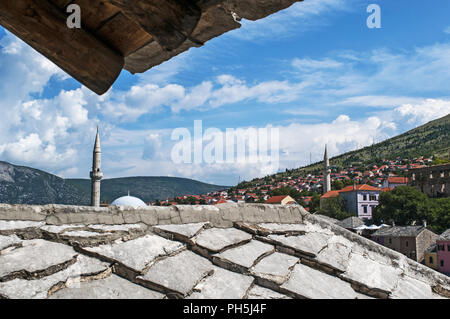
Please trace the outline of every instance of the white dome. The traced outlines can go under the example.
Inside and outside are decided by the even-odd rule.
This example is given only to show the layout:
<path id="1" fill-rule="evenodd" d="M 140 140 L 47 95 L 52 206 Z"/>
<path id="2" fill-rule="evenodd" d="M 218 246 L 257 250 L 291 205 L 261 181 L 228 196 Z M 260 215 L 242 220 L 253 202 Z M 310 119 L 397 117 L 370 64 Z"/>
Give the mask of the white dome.
<path id="1" fill-rule="evenodd" d="M 113 201 L 111 205 L 116 206 L 126 206 L 136 208 L 140 207 L 144 207 L 148 206 L 140 199 L 132 196 L 123 196 L 125 197 L 121 197 Z"/>

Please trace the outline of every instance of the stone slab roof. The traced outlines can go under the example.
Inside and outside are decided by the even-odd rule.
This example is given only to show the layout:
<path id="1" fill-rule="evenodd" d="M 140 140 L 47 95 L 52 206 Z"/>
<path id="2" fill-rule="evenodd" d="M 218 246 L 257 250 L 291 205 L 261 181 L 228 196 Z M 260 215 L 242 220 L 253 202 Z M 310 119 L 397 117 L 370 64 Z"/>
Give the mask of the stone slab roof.
<path id="1" fill-rule="evenodd" d="M 356 217 L 350 217 L 336 223 L 337 225 L 347 229 L 351 229 L 364 225 L 364 223 L 360 218 Z"/>
<path id="2" fill-rule="evenodd" d="M 447 229 L 446 231 L 442 233 L 439 237 L 439 240 L 450 240 L 450 229 Z"/>
<path id="3" fill-rule="evenodd" d="M 422 231 L 426 229 L 425 227 L 421 226 L 395 226 L 391 227 L 383 227 L 375 232 L 372 236 L 382 236 L 403 237 L 415 237 L 421 233 Z"/>
<path id="4" fill-rule="evenodd" d="M 60 206 L 55 205 L 45 206 L 0 205 L 0 298 L 48 298 L 55 299 L 78 298 L 140 298 L 145 299 L 184 298 L 205 299 L 266 298 L 282 299 L 299 298 L 450 298 L 450 279 L 398 253 L 344 229 L 319 217 L 311 215 L 298 205 L 224 204 L 213 206 L 192 206 L 152 207 L 135 209 L 121 207 L 103 208 Z"/>

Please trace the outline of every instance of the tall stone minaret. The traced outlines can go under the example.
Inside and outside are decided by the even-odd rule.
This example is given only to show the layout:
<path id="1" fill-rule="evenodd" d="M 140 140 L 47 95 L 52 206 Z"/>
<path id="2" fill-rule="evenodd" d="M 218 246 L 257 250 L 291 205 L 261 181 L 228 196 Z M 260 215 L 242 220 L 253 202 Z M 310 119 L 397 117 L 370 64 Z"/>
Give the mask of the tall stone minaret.
<path id="1" fill-rule="evenodd" d="M 325 146 L 324 161 L 324 169 L 323 173 L 324 175 L 323 188 L 323 192 L 324 194 L 330 191 L 331 191 L 331 170 L 330 166 L 329 161 L 327 150 L 327 145 Z"/>
<path id="2" fill-rule="evenodd" d="M 93 154 L 93 160 L 92 171 L 90 172 L 91 184 L 91 206 L 100 207 L 100 185 L 103 175 L 101 171 L 101 153 L 99 133 L 98 126 L 97 128 L 97 132 Z"/>

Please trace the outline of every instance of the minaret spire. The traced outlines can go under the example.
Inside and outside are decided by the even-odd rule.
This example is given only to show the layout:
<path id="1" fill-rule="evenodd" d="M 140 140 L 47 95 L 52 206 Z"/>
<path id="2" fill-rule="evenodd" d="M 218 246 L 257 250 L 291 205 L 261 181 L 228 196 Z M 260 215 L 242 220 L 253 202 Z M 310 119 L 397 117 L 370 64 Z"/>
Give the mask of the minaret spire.
<path id="1" fill-rule="evenodd" d="M 327 145 L 325 145 L 324 160 L 324 170 L 323 175 L 324 173 L 323 188 L 323 192 L 324 194 L 330 191 L 331 191 L 331 171 L 330 166 L 327 149 Z"/>
<path id="2" fill-rule="evenodd" d="M 100 144 L 99 129 L 97 125 L 97 131 L 94 148 L 93 153 L 93 160 L 92 171 L 90 172 L 91 184 L 91 206 L 100 207 L 100 185 L 103 175 L 101 171 L 101 148 Z"/>

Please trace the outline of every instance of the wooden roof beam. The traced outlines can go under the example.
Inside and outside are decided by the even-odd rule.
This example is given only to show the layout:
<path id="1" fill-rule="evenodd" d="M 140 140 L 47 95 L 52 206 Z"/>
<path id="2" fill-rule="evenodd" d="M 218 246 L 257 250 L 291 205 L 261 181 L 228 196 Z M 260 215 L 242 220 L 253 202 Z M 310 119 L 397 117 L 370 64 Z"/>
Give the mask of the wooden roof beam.
<path id="1" fill-rule="evenodd" d="M 107 0 L 112 4 L 120 8 L 127 17 L 137 22 L 145 31 L 149 33 L 158 44 L 164 49 L 170 51 L 176 49 L 185 42 L 195 28 L 201 16 L 201 9 L 190 0 Z"/>
<path id="2" fill-rule="evenodd" d="M 69 29 L 66 24 L 67 16 L 57 7 L 47 0 L 23 0 L 5 1 L 1 0 L 0 5 L 0 24 L 20 38 L 91 90 L 100 95 L 106 92 L 112 85 L 122 70 L 124 63 L 124 57 L 119 53 L 109 47 L 94 36 L 83 29 Z"/>

